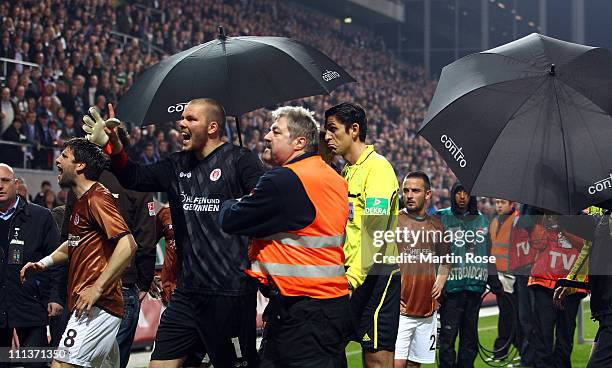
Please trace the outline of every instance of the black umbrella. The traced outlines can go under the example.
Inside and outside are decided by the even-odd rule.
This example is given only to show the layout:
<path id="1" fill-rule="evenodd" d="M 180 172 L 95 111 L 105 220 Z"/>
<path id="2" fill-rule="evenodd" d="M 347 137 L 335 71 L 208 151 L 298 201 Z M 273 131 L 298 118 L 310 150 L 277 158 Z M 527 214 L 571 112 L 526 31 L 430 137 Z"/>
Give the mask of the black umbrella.
<path id="1" fill-rule="evenodd" d="M 459 179 L 472 194 L 512 200 L 567 214 L 575 213 L 586 207 L 612 197 L 612 55 L 605 49 L 575 44 L 536 34 L 532 34 L 521 39 L 496 48 L 467 56 L 445 67 L 420 132 L 442 156 Z"/>
<path id="2" fill-rule="evenodd" d="M 243 113 L 259 108 L 298 98 L 329 93 L 340 85 L 356 80 L 324 54 L 312 47 L 291 39 L 280 37 L 227 37 L 220 26 L 218 39 L 199 45 L 174 55 L 154 65 L 141 76 L 118 103 L 117 114 L 120 119 L 141 125 L 179 120 L 187 101 L 197 98 L 212 98 L 220 102 L 226 110 L 227 115 L 239 117 Z"/>

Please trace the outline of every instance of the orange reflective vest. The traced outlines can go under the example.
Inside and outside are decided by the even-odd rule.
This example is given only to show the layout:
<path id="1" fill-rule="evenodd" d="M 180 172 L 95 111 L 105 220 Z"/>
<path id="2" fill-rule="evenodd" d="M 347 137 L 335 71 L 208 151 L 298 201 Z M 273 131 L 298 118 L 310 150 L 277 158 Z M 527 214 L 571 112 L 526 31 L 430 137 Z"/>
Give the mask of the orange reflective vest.
<path id="1" fill-rule="evenodd" d="M 275 234 L 262 239 L 253 238 L 249 250 L 251 265 L 245 272 L 266 285 L 273 284 L 283 296 L 304 296 L 321 299 L 327 299 L 348 295 L 348 281 L 345 275 L 343 246 L 345 238 L 345 228 L 348 217 L 348 183 L 322 160 L 320 156 L 315 155 L 284 166 L 294 172 L 298 177 L 315 209 L 315 219 L 311 224 L 302 229 Z"/>
<path id="2" fill-rule="evenodd" d="M 490 233 L 492 245 L 491 250 L 491 255 L 496 257 L 496 267 L 499 272 L 508 272 L 509 269 L 511 244 L 511 233 L 515 221 L 514 221 L 518 214 L 515 209 L 511 214 L 507 216 L 504 222 L 500 227 L 499 217 L 495 217 L 491 223 L 490 228 Z"/>

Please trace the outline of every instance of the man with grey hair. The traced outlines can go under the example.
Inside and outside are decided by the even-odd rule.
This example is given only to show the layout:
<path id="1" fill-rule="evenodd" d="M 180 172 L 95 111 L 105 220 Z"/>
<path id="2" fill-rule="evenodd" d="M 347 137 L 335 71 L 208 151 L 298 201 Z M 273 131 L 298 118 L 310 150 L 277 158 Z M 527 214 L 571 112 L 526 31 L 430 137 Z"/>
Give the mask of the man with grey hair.
<path id="1" fill-rule="evenodd" d="M 263 155 L 279 166 L 263 174 L 252 193 L 238 200 L 227 200 L 221 207 L 219 220 L 224 232 L 252 236 L 249 256 L 251 264 L 245 272 L 260 282 L 260 291 L 271 300 L 262 317 L 266 323 L 261 352 L 261 367 L 341 367 L 343 363 L 343 337 L 350 329 L 348 280 L 345 276 L 343 246 L 348 215 L 348 185 L 318 154 L 318 126 L 311 112 L 301 107 L 282 107 L 272 113 L 274 121 L 269 132 L 264 138 L 267 147 Z"/>

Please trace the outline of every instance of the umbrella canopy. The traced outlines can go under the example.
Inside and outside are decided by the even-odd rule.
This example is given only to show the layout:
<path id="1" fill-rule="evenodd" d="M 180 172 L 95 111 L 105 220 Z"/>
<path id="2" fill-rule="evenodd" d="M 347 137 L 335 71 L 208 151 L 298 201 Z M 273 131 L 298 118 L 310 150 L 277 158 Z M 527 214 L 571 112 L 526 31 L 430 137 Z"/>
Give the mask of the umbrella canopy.
<path id="1" fill-rule="evenodd" d="M 576 213 L 588 206 L 612 198 L 612 56 L 608 50 L 570 43 L 537 34 L 532 34 L 523 38 L 496 48 L 467 56 L 443 68 L 439 83 L 425 119 L 419 131 L 442 156 L 471 194 L 512 200 L 540 207 L 564 214 Z"/>
<path id="2" fill-rule="evenodd" d="M 219 38 L 176 54 L 156 64 L 142 74 L 119 102 L 117 108 L 117 115 L 122 120 L 142 125 L 179 120 L 187 101 L 197 98 L 212 98 L 222 103 L 228 116 L 237 116 L 255 109 L 298 98 L 329 93 L 340 85 L 356 80 L 328 57 L 314 48 L 289 38 L 277 37 L 226 37 L 221 26 Z"/>

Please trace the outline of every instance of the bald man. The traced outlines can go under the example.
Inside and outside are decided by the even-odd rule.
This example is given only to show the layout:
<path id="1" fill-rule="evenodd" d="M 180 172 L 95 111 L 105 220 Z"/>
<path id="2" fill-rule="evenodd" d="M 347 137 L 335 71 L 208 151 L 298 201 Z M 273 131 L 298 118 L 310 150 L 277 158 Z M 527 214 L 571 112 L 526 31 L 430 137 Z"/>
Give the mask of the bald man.
<path id="1" fill-rule="evenodd" d="M 173 223 L 177 253 L 177 286 L 171 302 L 161 318 L 150 367 L 180 367 L 188 355 L 195 351 L 207 351 L 214 367 L 259 366 L 255 343 L 256 315 L 256 283 L 243 272 L 249 264 L 247 253 L 248 246 L 247 237 L 224 233 L 218 223 L 219 206 L 226 200 L 239 198 L 250 193 L 263 173 L 263 166 L 256 154 L 247 149 L 221 140 L 225 122 L 225 111 L 217 101 L 210 99 L 197 99 L 189 102 L 183 112 L 179 127 L 182 138 L 183 149 L 152 165 L 140 165 L 130 160 L 114 130 L 107 130 L 111 151 L 112 170 L 124 188 L 138 191 L 167 192 Z M 105 137 L 98 142 L 94 127 L 89 139 L 101 145 L 107 144 Z M 109 105 L 110 118 L 114 117 L 113 107 Z M 93 127 L 91 120 L 85 124 Z M 105 125 L 94 115 L 99 124 Z"/>
<path id="2" fill-rule="evenodd" d="M 11 347 L 13 328 L 17 333 L 21 347 L 48 347 L 46 328 L 49 316 L 58 316 L 63 309 L 59 302 L 57 274 L 50 278 L 50 272 L 45 272 L 29 278 L 22 286 L 19 280 L 19 272 L 22 266 L 29 262 L 35 262 L 52 253 L 59 244 L 59 231 L 49 210 L 25 200 L 17 195 L 17 182 L 13 169 L 8 165 L 0 162 L 0 245 L 3 259 L 0 263 L 1 286 L 0 293 L 0 347 Z M 46 363 L 33 363 L 30 367 L 46 367 Z"/>

